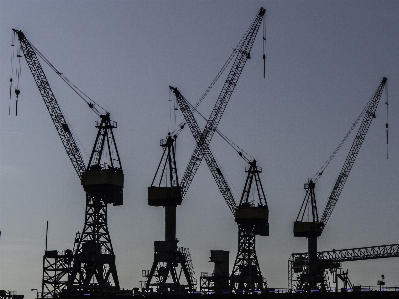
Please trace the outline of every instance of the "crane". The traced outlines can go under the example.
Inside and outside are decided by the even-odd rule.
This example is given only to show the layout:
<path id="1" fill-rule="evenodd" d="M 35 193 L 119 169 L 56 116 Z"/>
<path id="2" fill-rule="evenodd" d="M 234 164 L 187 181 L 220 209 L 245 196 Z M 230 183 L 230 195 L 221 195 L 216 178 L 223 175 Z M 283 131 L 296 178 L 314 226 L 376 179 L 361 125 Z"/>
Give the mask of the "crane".
<path id="1" fill-rule="evenodd" d="M 89 161 L 86 167 L 78 146 L 67 123 L 39 61 L 38 54 L 79 96 L 86 95 L 72 84 L 35 48 L 22 31 L 13 29 L 14 34 L 18 36 L 24 56 L 65 149 L 86 193 L 86 202 L 85 223 L 82 232 L 76 234 L 73 253 L 67 249 L 65 254 L 60 254 L 56 251 L 45 251 L 44 258 L 42 291 L 43 297 L 55 297 L 63 292 L 70 295 L 91 292 L 96 295 L 107 291 L 120 289 L 115 263 L 115 257 L 109 233 L 107 222 L 107 205 L 112 204 L 116 206 L 123 204 L 123 190 L 124 178 L 122 166 L 113 131 L 117 126 L 117 122 L 111 121 L 109 112 L 100 115 L 100 106 L 92 101 L 86 101 L 91 109 L 100 116 L 100 121 L 96 125 L 98 132 Z M 61 282 L 57 275 L 57 271 L 65 276 Z M 60 268 L 69 270 L 63 272 Z M 55 272 L 54 276 L 48 275 Z"/>
<path id="2" fill-rule="evenodd" d="M 231 288 L 236 292 L 240 291 L 251 292 L 262 289 L 265 283 L 260 270 L 255 249 L 255 234 L 266 236 L 269 234 L 268 219 L 268 208 L 262 185 L 259 176 L 262 170 L 256 163 L 256 160 L 249 161 L 249 166 L 246 170 L 248 174 L 245 185 L 239 205 L 237 206 L 230 188 L 223 174 L 207 144 L 201 144 L 202 152 L 210 170 L 225 200 L 234 216 L 239 228 L 238 253 L 234 265 L 231 277 Z M 199 142 L 200 130 L 187 101 L 177 88 L 171 87 L 176 96 L 180 109 L 185 117 L 186 123 L 188 124 L 197 143 Z M 257 208 L 249 200 L 251 188 L 254 179 L 257 190 L 259 202 Z M 206 281 L 210 281 L 209 277 L 200 277 Z M 214 286 L 219 285 L 216 281 Z M 220 278 L 224 281 L 224 276 Z M 201 286 L 205 285 L 201 281 Z"/>
<path id="3" fill-rule="evenodd" d="M 304 185 L 304 189 L 307 191 L 294 225 L 293 230 L 295 237 L 306 237 L 308 240 L 308 261 L 309 265 L 307 273 L 302 274 L 301 279 L 300 288 L 307 291 L 320 287 L 325 292 L 324 271 L 318 261 L 317 252 L 317 239 L 322 233 L 341 194 L 367 133 L 373 119 L 386 83 L 388 78 L 384 77 L 372 97 L 367 104 L 358 118 L 356 123 L 363 118 L 351 147 L 326 204 L 321 219 L 319 219 L 314 188 L 315 190 L 315 184 L 322 174 L 325 168 L 353 129 L 355 124 L 351 128 L 348 133 L 333 154 L 314 178 Z M 304 221 L 305 215 L 307 210 L 311 210 L 311 221 Z"/>

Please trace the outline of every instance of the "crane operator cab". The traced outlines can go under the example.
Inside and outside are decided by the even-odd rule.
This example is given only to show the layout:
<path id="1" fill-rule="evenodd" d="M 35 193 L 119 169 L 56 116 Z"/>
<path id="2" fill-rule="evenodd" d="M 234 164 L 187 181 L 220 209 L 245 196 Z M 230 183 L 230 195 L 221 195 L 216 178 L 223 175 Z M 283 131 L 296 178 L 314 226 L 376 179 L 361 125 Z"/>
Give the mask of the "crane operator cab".
<path id="1" fill-rule="evenodd" d="M 150 187 L 148 187 L 148 205 L 152 206 L 175 207 L 182 204 L 183 195 L 182 197 L 183 189 L 179 184 L 177 173 L 175 151 L 175 144 L 177 135 L 172 136 L 169 132 L 167 138 L 160 140 L 160 145 L 163 149 L 163 154 Z M 158 180 L 158 183 L 154 182 Z"/>
<path id="2" fill-rule="evenodd" d="M 321 235 L 323 228 L 323 223 L 319 222 L 307 222 L 295 221 L 294 223 L 294 227 L 293 231 L 294 233 L 294 237 L 318 237 Z"/>
<path id="3" fill-rule="evenodd" d="M 269 236 L 269 225 L 268 221 L 269 211 L 259 174 L 262 172 L 262 168 L 257 165 L 257 160 L 252 160 L 244 171 L 248 173 L 243 193 L 239 204 L 235 212 L 235 221 L 240 225 L 253 226 L 252 230 L 255 235 L 265 236 Z M 253 191 L 253 196 L 257 195 L 258 201 L 257 207 L 255 204 L 255 200 L 250 200 L 250 195 Z"/>
<path id="4" fill-rule="evenodd" d="M 254 225 L 254 234 L 262 236 L 269 236 L 269 226 L 268 219 L 269 211 L 267 206 L 260 205 L 257 207 L 251 206 L 250 203 L 244 203 L 236 209 L 235 217 L 235 221 L 239 224 L 246 225 Z"/>
<path id="5" fill-rule="evenodd" d="M 309 182 L 304 184 L 304 188 L 306 191 L 306 195 L 296 220 L 294 223 L 293 229 L 294 237 L 318 237 L 321 235 L 323 228 L 323 223 L 319 221 L 316 203 L 315 192 L 315 183 L 313 180 L 309 180 Z M 306 214 L 311 214 L 311 221 L 303 221 Z"/>
<path id="6" fill-rule="evenodd" d="M 101 194 L 105 203 L 112 204 L 115 206 L 123 205 L 123 197 L 124 175 L 122 169 L 109 167 L 103 170 L 100 165 L 92 165 L 89 170 L 82 173 L 81 183 L 84 189 L 88 193 Z"/>
<path id="7" fill-rule="evenodd" d="M 179 186 L 161 187 L 152 186 L 148 187 L 148 205 L 151 206 L 176 206 L 181 204 L 182 200 L 182 188 Z"/>

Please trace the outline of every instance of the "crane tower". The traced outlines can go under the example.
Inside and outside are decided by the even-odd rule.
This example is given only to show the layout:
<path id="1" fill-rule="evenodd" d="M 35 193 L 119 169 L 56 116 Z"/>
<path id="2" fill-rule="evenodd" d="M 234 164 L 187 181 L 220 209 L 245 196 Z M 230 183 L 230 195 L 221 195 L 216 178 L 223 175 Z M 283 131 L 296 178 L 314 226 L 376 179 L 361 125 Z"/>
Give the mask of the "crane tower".
<path id="1" fill-rule="evenodd" d="M 80 151 L 49 84 L 37 56 L 38 55 L 48 62 L 44 57 L 31 43 L 22 31 L 13 29 L 20 42 L 24 56 L 65 149 L 86 193 L 85 223 L 82 232 L 76 234 L 75 242 L 73 251 L 65 250 L 62 254 L 55 250 L 51 251 L 46 250 L 43 259 L 43 270 L 42 297 L 49 298 L 64 296 L 82 295 L 83 293 L 96 295 L 120 289 L 115 263 L 115 258 L 107 223 L 107 205 L 112 204 L 116 206 L 123 204 L 123 193 L 124 177 L 121 163 L 113 132 L 117 126 L 116 122 L 111 121 L 109 112 L 102 114 L 98 113 L 98 105 L 92 102 L 87 102 L 90 108 L 100 116 L 101 120 L 96 126 L 98 131 L 87 168 L 84 164 Z M 84 94 L 73 85 L 68 85 L 80 95 Z M 55 71 L 66 82 L 68 82 L 61 72 Z M 54 66 L 50 66 L 55 70 Z"/>
<path id="2" fill-rule="evenodd" d="M 154 241 L 154 260 L 150 270 L 143 270 L 142 275 L 146 278 L 144 290 L 148 291 L 153 287 L 157 293 L 172 294 L 181 294 L 185 292 L 193 292 L 197 283 L 195 278 L 190 254 L 187 248 L 178 247 L 179 240 L 176 237 L 176 207 L 182 203 L 183 188 L 179 184 L 176 162 L 175 149 L 177 135 L 172 136 L 168 134 L 167 138 L 161 140 L 160 144 L 163 149 L 163 153 L 155 175 L 151 185 L 148 189 L 148 205 L 153 206 L 160 206 L 164 207 L 165 213 L 165 232 L 164 241 Z M 180 276 L 183 272 L 184 279 Z"/>

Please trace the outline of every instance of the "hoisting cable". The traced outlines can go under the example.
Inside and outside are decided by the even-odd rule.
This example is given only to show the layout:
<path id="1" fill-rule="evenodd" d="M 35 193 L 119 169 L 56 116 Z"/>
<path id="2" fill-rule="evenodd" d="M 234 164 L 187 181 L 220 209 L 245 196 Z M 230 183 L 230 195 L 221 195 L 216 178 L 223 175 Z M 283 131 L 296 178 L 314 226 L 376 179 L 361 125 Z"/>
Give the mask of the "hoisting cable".
<path id="1" fill-rule="evenodd" d="M 222 74 L 233 59 L 238 53 L 238 49 L 240 49 L 243 43 L 244 43 L 249 30 L 251 30 L 251 26 L 246 32 L 246 33 L 241 39 L 235 48 L 233 48 L 233 52 L 232 52 L 223 66 L 214 79 L 208 87 L 207 89 L 194 106 L 195 110 L 199 106 L 210 91 Z M 266 33 L 266 24 L 263 20 L 264 24 L 263 31 L 263 53 L 264 65 L 265 63 L 266 57 L 265 53 Z M 178 126 L 172 133 L 172 134 L 176 132 L 180 133 L 183 128 L 185 124 L 185 121 L 182 121 Z M 265 75 L 265 64 L 264 66 L 264 77 Z M 194 111 L 194 109 L 191 110 Z"/>
<path id="2" fill-rule="evenodd" d="M 210 91 L 222 74 L 230 63 L 237 53 L 237 49 L 242 42 L 241 40 L 237 47 L 233 49 L 233 51 L 216 76 L 207 89 L 194 106 L 190 105 L 190 106 L 194 107 L 191 111 L 195 111 L 193 110 L 199 107 L 199 106 Z M 181 128 L 185 126 L 185 121 L 182 121 L 178 126 L 172 133 L 174 133 L 178 131 L 179 133 L 181 132 Z"/>
<path id="3" fill-rule="evenodd" d="M 324 171 L 332 160 L 339 150 L 351 133 L 365 113 L 366 112 L 369 105 L 366 105 L 363 109 L 362 111 L 345 136 L 334 151 L 327 160 L 321 168 L 314 176 L 312 179 L 313 182 L 316 183 L 322 175 Z"/>
<path id="4" fill-rule="evenodd" d="M 386 107 L 386 138 L 387 152 L 387 156 L 386 156 L 388 160 L 388 109 L 389 105 L 388 100 L 388 84 L 387 82 L 385 87 L 386 97 L 386 103 L 385 101 Z"/>
<path id="5" fill-rule="evenodd" d="M 224 64 L 222 68 L 213 80 L 211 84 L 208 87 L 203 94 L 199 99 L 195 105 L 195 106 L 189 105 L 197 109 L 202 102 L 220 77 L 226 69 L 235 56 L 235 55 L 237 52 L 236 48 L 235 47 L 227 60 Z M 182 126 L 183 128 L 186 122 L 184 121 L 182 121 L 178 126 L 173 132 L 174 132 L 178 131 L 180 134 Z M 194 109 L 191 110 L 194 111 Z"/>
<path id="6" fill-rule="evenodd" d="M 248 163 L 253 159 L 250 155 L 243 150 L 226 136 L 217 129 L 216 128 L 216 133 L 218 133 L 222 139 L 226 141 L 239 155 L 245 161 Z M 187 101 L 187 104 L 191 107 L 192 111 L 194 111 L 198 113 L 205 121 L 207 120 L 198 110 Z"/>
<path id="7" fill-rule="evenodd" d="M 95 113 L 99 116 L 102 114 L 100 112 L 96 105 L 106 113 L 108 112 L 102 107 L 96 103 L 92 100 L 83 92 L 73 84 L 61 73 L 45 58 L 43 54 L 35 48 L 29 40 L 28 41 L 25 36 L 26 40 L 30 45 L 35 52 L 42 60 L 48 64 L 51 69 L 55 71 L 56 74 L 60 76 L 63 81 L 67 83 L 67 84 L 80 98 L 84 100 Z M 78 137 L 74 132 L 68 121 L 64 115 L 65 122 L 68 126 L 68 128 L 71 133 L 72 134 L 88 157 L 91 157 L 87 151 Z M 18 100 L 18 95 L 20 92 L 17 85 L 15 92 Z M 19 81 L 19 76 L 21 73 L 21 64 L 20 66 L 20 71 L 16 70 L 16 74 L 18 74 L 18 83 Z M 19 63 L 22 56 L 19 51 L 19 55 L 17 52 L 17 58 L 19 59 Z M 14 32 L 14 36 L 17 34 Z M 86 97 L 87 99 L 83 98 Z M 89 99 L 90 101 L 86 100 Z M 15 42 L 15 37 L 14 40 Z"/>
<path id="8" fill-rule="evenodd" d="M 10 81 L 10 92 L 9 113 L 10 116 L 11 112 L 11 104 L 12 96 L 13 82 L 15 87 L 14 86 L 15 100 L 16 98 L 15 105 L 15 114 L 17 117 L 18 111 L 18 103 L 20 91 L 19 86 L 19 81 L 21 74 L 22 69 L 21 66 L 21 48 L 19 47 L 15 47 L 15 34 L 13 34 L 12 37 L 12 42 L 11 46 L 14 47 L 11 56 L 11 67 L 12 71 Z M 15 60 L 16 60 L 18 65 L 15 65 Z"/>
<path id="9" fill-rule="evenodd" d="M 266 61 L 265 47 L 266 41 L 266 22 L 264 18 L 263 21 L 263 71 L 264 77 L 265 79 L 266 63 L 265 65 Z"/>
<path id="10" fill-rule="evenodd" d="M 13 48 L 13 50 L 11 54 L 11 69 L 10 86 L 10 93 L 9 91 L 10 96 L 9 107 L 8 112 L 9 110 L 9 116 L 11 111 L 12 92 L 12 86 L 14 74 L 14 66 L 13 59 L 14 61 L 15 48 Z M 13 34 L 12 37 L 12 41 L 11 46 L 14 47 L 15 45 L 15 34 Z"/>
<path id="11" fill-rule="evenodd" d="M 88 96 L 75 85 L 68 80 L 63 74 L 57 70 L 53 64 L 52 65 L 48 59 L 36 48 L 34 46 L 30 41 L 25 38 L 26 40 L 31 46 L 35 52 L 58 76 L 75 92 L 82 100 L 86 102 L 91 109 L 99 116 L 103 114 L 106 114 L 107 112 L 104 108 L 97 103 Z M 101 113 L 99 109 L 98 110 L 99 107 L 102 111 Z"/>
<path id="12" fill-rule="evenodd" d="M 15 109 L 16 117 L 18 113 L 18 103 L 20 91 L 19 86 L 19 79 L 21 75 L 22 68 L 21 67 L 21 56 L 22 58 L 21 51 L 21 47 L 17 48 L 17 57 L 18 65 L 16 69 L 17 83 L 15 90 L 16 100 L 16 104 Z"/>

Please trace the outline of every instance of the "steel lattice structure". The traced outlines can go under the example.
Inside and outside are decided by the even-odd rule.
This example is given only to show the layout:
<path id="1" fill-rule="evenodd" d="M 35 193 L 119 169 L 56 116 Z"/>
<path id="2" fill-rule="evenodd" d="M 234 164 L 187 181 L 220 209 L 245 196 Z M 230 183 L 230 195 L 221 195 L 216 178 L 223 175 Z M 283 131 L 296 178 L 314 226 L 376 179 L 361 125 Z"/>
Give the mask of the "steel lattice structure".
<path id="1" fill-rule="evenodd" d="M 235 214 L 236 207 L 236 203 L 234 197 L 228 184 L 220 169 L 220 168 L 209 147 L 209 143 L 201 142 L 201 132 L 198 124 L 189 105 L 187 100 L 180 92 L 177 88 L 170 87 L 174 93 L 176 97 L 178 104 L 191 131 L 193 136 L 197 143 L 197 146 L 200 146 L 201 150 L 201 153 L 197 160 L 198 164 L 204 158 L 218 187 L 224 198 L 231 212 Z M 185 190 L 188 186 L 190 185 L 185 185 Z M 182 194 L 185 194 L 184 189 Z"/>
<path id="2" fill-rule="evenodd" d="M 233 268 L 231 276 L 231 287 L 235 292 L 250 293 L 256 290 L 263 290 L 267 284 L 262 275 L 256 253 L 255 246 L 255 238 L 254 225 L 248 225 L 238 224 L 238 251 Z"/>
<path id="3" fill-rule="evenodd" d="M 36 54 L 49 63 L 27 39 L 21 31 L 12 29 L 18 36 L 26 61 L 66 151 L 86 193 L 86 205 L 84 229 L 81 234 L 77 234 L 71 268 L 66 267 L 66 263 L 70 262 L 69 257 L 64 260 L 56 254 L 51 254 L 46 250 L 43 262 L 43 273 L 42 292 L 47 296 L 55 297 L 62 293 L 70 295 L 86 293 L 101 294 L 105 291 L 120 290 L 115 264 L 115 258 L 107 224 L 107 204 L 123 205 L 123 191 L 124 177 L 121 163 L 113 132 L 117 122 L 112 122 L 108 112 L 100 116 L 102 121 L 97 123 L 98 132 L 87 168 L 85 166 L 79 149 L 49 84 Z M 96 111 L 93 103 L 88 103 L 90 108 Z M 51 68 L 60 74 L 50 63 Z M 66 283 L 65 276 L 69 276 Z"/>
<path id="4" fill-rule="evenodd" d="M 363 118 L 348 154 L 332 190 L 321 218 L 319 222 L 316 204 L 316 200 L 314 191 L 315 183 L 311 180 L 305 185 L 306 195 L 301 207 L 301 209 L 294 224 L 294 237 L 306 237 L 308 241 L 308 264 L 306 272 L 302 273 L 299 284 L 299 288 L 305 291 L 309 292 L 314 289 L 326 290 L 326 282 L 323 268 L 317 255 L 317 239 L 321 234 L 325 227 L 339 198 L 365 138 L 372 121 L 375 116 L 375 112 L 380 101 L 387 80 L 384 76 L 377 89 L 362 111 L 356 122 Z M 353 129 L 353 124 L 350 130 L 333 154 L 325 164 L 320 173 L 316 176 L 315 181 L 318 179 L 335 154 Z M 311 209 L 312 217 L 311 221 L 304 221 L 303 217 L 306 211 Z M 288 280 L 292 281 L 292 277 Z"/>
<path id="5" fill-rule="evenodd" d="M 43 277 L 41 298 L 54 298 L 59 296 L 66 288 L 68 283 L 68 279 L 72 269 L 73 254 L 71 250 L 66 250 L 61 253 L 56 250 L 48 251 L 46 250 L 43 259 Z"/>
<path id="6" fill-rule="evenodd" d="M 72 272 L 69 278 L 68 289 L 68 294 L 78 294 L 88 288 L 92 290 L 88 292 L 102 293 L 105 290 L 120 290 L 115 263 L 115 256 L 112 245 L 107 224 L 107 205 L 101 196 L 86 194 L 86 221 L 82 233 L 76 235 L 74 254 L 74 262 Z"/>
<path id="7" fill-rule="evenodd" d="M 232 94 L 237 84 L 244 67 L 248 59 L 258 31 L 266 10 L 262 7 L 250 26 L 246 33 L 241 40 L 236 50 L 237 54 L 227 78 L 223 86 L 218 98 L 208 119 L 204 129 L 201 134 L 198 141 L 196 137 L 197 144 L 188 164 L 182 179 L 181 184 L 183 190 L 187 190 L 192 182 L 196 172 L 201 163 L 203 156 L 203 145 L 209 145 Z M 183 199 L 185 194 L 186 191 L 183 191 Z"/>
<path id="8" fill-rule="evenodd" d="M 399 257 L 399 244 L 393 244 L 389 245 L 385 245 L 347 249 L 323 251 L 317 253 L 318 260 L 322 266 L 323 270 L 331 268 L 337 268 L 343 262 L 364 260 Z M 289 284 L 288 288 L 292 290 L 294 287 L 293 283 L 295 272 L 298 276 L 308 268 L 308 252 L 305 253 L 293 253 L 288 262 L 289 274 L 288 272 Z"/>
<path id="9" fill-rule="evenodd" d="M 367 133 L 372 121 L 375 117 L 375 113 L 379 103 L 384 88 L 387 81 L 387 77 L 384 77 L 381 82 L 374 94 L 368 103 L 364 110 L 364 114 L 362 122 L 359 128 L 343 166 L 331 192 L 330 196 L 322 215 L 321 220 L 324 228 L 336 204 L 345 185 L 347 179 L 353 166 Z"/>
<path id="10" fill-rule="evenodd" d="M 80 179 L 86 167 L 78 147 L 73 137 L 63 114 L 48 81 L 39 61 L 34 47 L 25 36 L 23 32 L 18 30 L 12 29 L 18 36 L 26 61 L 28 65 L 49 113 L 71 162 Z"/>

